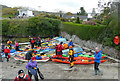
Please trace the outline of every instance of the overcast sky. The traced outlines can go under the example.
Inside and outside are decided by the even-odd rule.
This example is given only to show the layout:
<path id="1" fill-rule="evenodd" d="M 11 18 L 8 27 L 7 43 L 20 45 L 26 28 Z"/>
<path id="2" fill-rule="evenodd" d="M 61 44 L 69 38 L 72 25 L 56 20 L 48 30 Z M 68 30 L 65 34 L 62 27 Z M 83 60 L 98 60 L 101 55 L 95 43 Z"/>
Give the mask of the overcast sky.
<path id="1" fill-rule="evenodd" d="M 12 7 L 22 6 L 23 7 L 29 7 L 33 8 L 37 10 L 52 12 L 55 12 L 61 10 L 65 12 L 70 12 L 74 13 L 79 12 L 80 7 L 84 7 L 87 13 L 88 11 L 88 13 L 92 12 L 93 7 L 94 8 L 97 8 L 98 6 L 98 0 L 0 0 L 0 4 L 5 5 Z"/>

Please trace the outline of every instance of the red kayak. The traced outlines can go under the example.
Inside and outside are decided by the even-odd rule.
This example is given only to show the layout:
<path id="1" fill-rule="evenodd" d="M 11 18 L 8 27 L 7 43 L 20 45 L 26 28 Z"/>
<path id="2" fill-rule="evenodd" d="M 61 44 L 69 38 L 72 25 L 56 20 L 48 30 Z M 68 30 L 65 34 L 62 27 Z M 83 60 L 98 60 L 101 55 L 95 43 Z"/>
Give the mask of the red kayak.
<path id="1" fill-rule="evenodd" d="M 78 56 L 80 57 L 74 57 L 74 60 L 84 59 L 85 60 L 96 60 L 92 57 L 84 57 Z M 62 57 L 62 59 L 69 59 L 69 57 Z M 55 55 L 52 57 L 55 59 L 58 57 Z M 107 56 L 102 56 L 101 59 L 105 58 Z"/>
<path id="2" fill-rule="evenodd" d="M 76 60 L 75 62 L 74 60 L 74 64 L 94 64 L 94 63 L 93 59 L 91 62 L 88 62 L 88 60 L 83 60 L 85 61 L 80 60 Z M 50 59 L 54 62 L 58 62 L 63 63 L 70 64 L 70 61 L 66 60 L 68 59 L 61 60 L 63 59 Z M 106 61 L 108 60 L 101 60 L 101 64 L 102 63 Z"/>

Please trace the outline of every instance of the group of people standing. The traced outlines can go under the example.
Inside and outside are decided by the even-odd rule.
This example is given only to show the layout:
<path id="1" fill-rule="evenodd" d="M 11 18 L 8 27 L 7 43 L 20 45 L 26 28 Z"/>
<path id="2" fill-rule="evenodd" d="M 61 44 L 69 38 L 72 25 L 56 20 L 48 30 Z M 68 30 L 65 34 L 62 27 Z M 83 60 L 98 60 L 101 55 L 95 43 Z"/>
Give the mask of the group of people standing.
<path id="1" fill-rule="evenodd" d="M 2 48 L 1 52 L 2 51 L 3 54 L 4 52 L 5 57 L 7 60 L 8 63 L 10 56 L 10 49 L 12 49 L 12 41 L 10 39 L 7 41 L 7 45 L 5 45 L 1 43 Z M 3 60 L 2 59 L 2 61 L 3 61 Z"/>
<path id="2" fill-rule="evenodd" d="M 28 70 L 28 75 L 24 74 L 24 71 L 23 70 L 19 70 L 18 72 L 18 76 L 16 76 L 14 81 L 31 81 L 32 77 L 33 74 L 35 81 L 39 81 L 38 76 L 39 74 L 39 76 L 43 81 L 44 77 L 40 71 L 37 65 L 37 61 L 36 61 L 35 57 L 33 57 L 29 60 L 31 61 L 26 65 L 26 67 Z"/>
<path id="3" fill-rule="evenodd" d="M 73 43 L 71 39 L 68 45 L 68 47 L 67 44 L 63 45 L 62 46 L 63 42 L 61 42 L 58 46 L 57 43 L 55 48 L 56 50 L 56 54 L 57 58 L 60 58 L 58 59 L 62 58 L 62 53 L 63 55 L 62 50 L 66 49 L 64 48 L 66 47 L 70 48 L 69 49 L 68 56 L 69 54 L 70 67 L 71 69 L 74 65 L 74 58 L 75 50 L 73 48 Z M 101 72 L 99 68 L 98 69 L 100 62 L 101 64 L 102 51 L 98 49 L 100 48 L 96 47 L 95 49 L 94 62 L 95 60 L 94 65 L 94 71 L 95 71 L 94 75 L 97 75 L 97 72 L 100 76 L 101 74 Z"/>
<path id="4" fill-rule="evenodd" d="M 7 62 L 8 62 L 11 55 L 10 54 L 12 47 L 12 41 L 10 39 L 7 41 L 7 45 L 5 45 L 1 43 L 2 48 L 1 52 L 2 51 L 3 54 L 4 52 L 5 56 L 6 60 L 7 58 Z M 19 43 L 15 41 L 15 50 L 18 51 L 19 51 Z"/>
<path id="5" fill-rule="evenodd" d="M 31 45 L 32 50 L 34 48 L 34 44 L 35 45 L 39 47 L 41 46 L 41 38 L 39 36 L 38 38 L 34 37 L 35 38 L 30 38 L 30 41 L 29 41 Z"/>
<path id="6" fill-rule="evenodd" d="M 64 45 L 62 41 L 58 46 L 56 42 L 56 48 L 55 46 L 56 52 L 57 59 L 58 57 L 59 59 L 62 58 L 62 54 L 63 54 L 62 50 L 69 48 L 69 53 L 68 51 L 69 56 L 70 66 L 71 69 L 74 65 L 73 60 L 75 52 L 75 50 L 73 48 L 73 44 L 72 40 L 70 40 L 68 46 L 65 42 Z"/>
<path id="7" fill-rule="evenodd" d="M 29 61 L 27 65 L 26 66 L 27 70 L 28 68 L 28 75 L 24 74 L 24 71 L 23 70 L 19 70 L 18 73 L 18 77 L 17 75 L 14 81 L 25 81 L 23 80 L 27 81 L 31 81 L 32 75 L 34 76 L 35 81 L 39 81 L 38 78 L 38 73 L 41 79 L 44 79 L 44 77 L 40 71 L 37 65 L 37 63 L 36 59 L 39 60 L 42 58 L 40 57 L 42 56 L 38 55 L 35 57 L 32 55 L 36 53 L 36 51 L 32 50 L 30 51 L 28 51 L 25 56 L 25 59 Z M 40 37 L 36 38 L 35 36 L 34 38 L 30 38 L 30 41 L 29 41 L 31 45 L 31 47 L 33 50 L 35 45 L 39 47 L 41 46 L 41 41 Z"/>
<path id="8" fill-rule="evenodd" d="M 28 64 L 27 63 L 26 67 L 28 70 L 28 75 L 24 73 L 24 72 L 23 70 L 19 70 L 18 72 L 18 76 L 16 76 L 14 81 L 31 81 L 32 74 L 33 76 L 34 74 L 35 81 L 38 81 L 38 74 L 42 80 L 43 78 L 44 80 L 44 77 L 40 71 L 37 64 L 36 57 L 31 57 L 33 56 L 32 55 L 35 51 L 33 50 L 32 51 L 28 51 L 30 52 L 26 54 L 26 59 L 29 60 L 30 60 Z M 55 48 L 56 50 L 56 55 L 58 58 L 62 58 L 62 54 L 63 54 L 62 50 L 69 48 L 69 50 L 68 54 L 69 54 L 70 67 L 71 69 L 74 65 L 74 59 L 75 49 L 74 51 L 73 46 L 74 46 L 72 40 L 70 40 L 68 46 L 67 44 L 65 45 L 64 46 L 62 41 L 59 45 L 57 43 Z M 101 59 L 102 53 L 97 46 L 95 49 L 95 53 L 94 57 L 95 61 L 94 66 L 94 71 L 95 71 L 94 75 L 97 75 L 97 72 L 100 76 L 101 72 L 99 68 L 99 64 L 101 63 Z M 7 42 L 8 46 L 5 46 L 4 50 L 1 51 L 4 51 L 5 55 L 6 59 L 7 57 L 7 63 L 9 60 L 9 56 L 11 47 L 12 41 L 8 40 L 10 41 Z M 34 47 L 34 45 L 38 45 L 38 47 L 41 46 L 41 40 L 38 36 L 38 40 L 37 38 L 34 38 L 30 39 L 31 46 L 32 50 Z M 15 43 L 16 51 L 19 51 L 19 43 L 17 42 Z M 39 56 L 37 57 L 38 58 L 39 58 Z"/>
<path id="9" fill-rule="evenodd" d="M 68 45 L 66 43 L 60 42 L 59 46 L 56 42 L 56 48 L 55 46 L 56 51 L 56 55 L 59 59 L 59 56 L 61 59 L 63 52 L 62 54 L 62 50 L 69 48 L 71 45 L 73 48 L 73 43 L 71 39 Z"/>

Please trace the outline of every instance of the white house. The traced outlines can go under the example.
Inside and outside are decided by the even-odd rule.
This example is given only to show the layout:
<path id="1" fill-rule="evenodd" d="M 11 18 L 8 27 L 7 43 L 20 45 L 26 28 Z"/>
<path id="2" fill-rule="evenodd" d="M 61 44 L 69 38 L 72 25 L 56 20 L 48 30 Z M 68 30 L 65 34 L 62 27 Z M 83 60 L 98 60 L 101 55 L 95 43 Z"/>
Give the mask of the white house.
<path id="1" fill-rule="evenodd" d="M 21 16 L 26 17 L 33 17 L 34 16 L 32 10 L 24 9 L 18 9 L 19 13 L 18 17 L 23 17 Z"/>
<path id="2" fill-rule="evenodd" d="M 93 18 L 92 14 L 90 13 L 88 13 L 88 17 L 86 18 Z"/>
<path id="3" fill-rule="evenodd" d="M 94 13 L 88 13 L 87 19 L 88 18 L 92 19 L 94 16 L 97 16 L 101 14 L 102 13 L 98 13 L 92 14 Z"/>

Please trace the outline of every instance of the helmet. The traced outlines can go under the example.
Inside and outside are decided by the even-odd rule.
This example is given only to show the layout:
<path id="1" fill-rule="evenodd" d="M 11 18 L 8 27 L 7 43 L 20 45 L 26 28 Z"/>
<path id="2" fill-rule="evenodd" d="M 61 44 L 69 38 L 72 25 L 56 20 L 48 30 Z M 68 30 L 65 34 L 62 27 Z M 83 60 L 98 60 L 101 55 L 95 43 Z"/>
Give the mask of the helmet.
<path id="1" fill-rule="evenodd" d="M 72 46 L 69 46 L 69 48 L 72 48 Z"/>
<path id="2" fill-rule="evenodd" d="M 22 73 L 24 73 L 24 71 L 23 70 L 19 70 L 18 73 L 18 75 Z"/>
<path id="3" fill-rule="evenodd" d="M 36 58 L 34 57 L 32 57 L 32 60 L 36 60 Z"/>

